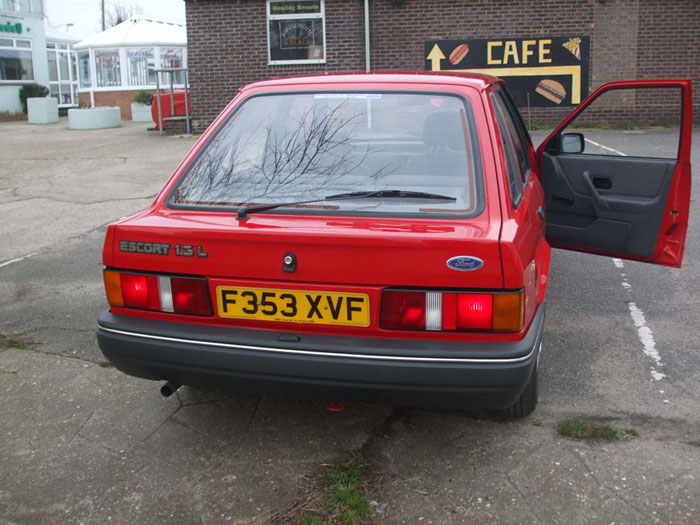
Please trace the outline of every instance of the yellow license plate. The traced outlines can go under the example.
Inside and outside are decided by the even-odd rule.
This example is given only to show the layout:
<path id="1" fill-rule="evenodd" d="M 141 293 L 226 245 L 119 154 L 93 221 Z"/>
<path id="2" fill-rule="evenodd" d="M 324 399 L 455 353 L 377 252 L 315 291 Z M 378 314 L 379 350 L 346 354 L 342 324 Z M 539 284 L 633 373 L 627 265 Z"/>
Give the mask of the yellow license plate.
<path id="1" fill-rule="evenodd" d="M 370 326 L 370 313 L 369 296 L 365 294 L 354 294 L 338 292 L 250 288 L 226 286 L 217 286 L 217 303 L 219 316 L 223 318 L 248 319 L 270 321 L 337 325 Z"/>

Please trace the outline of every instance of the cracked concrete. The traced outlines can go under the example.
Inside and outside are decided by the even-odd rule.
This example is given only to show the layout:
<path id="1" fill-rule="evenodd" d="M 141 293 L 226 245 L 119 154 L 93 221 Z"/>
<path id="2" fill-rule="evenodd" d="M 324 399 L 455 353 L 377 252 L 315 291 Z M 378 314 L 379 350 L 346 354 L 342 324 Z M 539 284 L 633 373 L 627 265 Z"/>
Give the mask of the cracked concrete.
<path id="1" fill-rule="evenodd" d="M 67 129 L 67 119 L 60 119 L 58 124 L 28 127 L 24 122 L 3 123 L 0 127 L 0 140 L 5 151 L 12 151 L 12 157 L 4 160 L 0 182 L 0 217 L 12 217 L 11 228 L 5 220 L 0 232 L 0 263 L 36 251 L 44 251 L 70 237 L 98 227 L 148 205 L 194 142 L 195 138 L 165 137 L 146 131 L 147 124 L 124 122 L 121 128 L 83 132 Z M 138 140 L 133 140 L 134 132 L 141 135 Z M 125 151 L 124 155 L 114 155 L 118 151 Z"/>
<path id="2" fill-rule="evenodd" d="M 0 264 L 38 251 L 35 256 L 0 267 L 0 333 L 29 341 L 28 349 L 0 348 L 0 521 L 23 523 L 264 523 L 294 500 L 301 486 L 326 463 L 337 463 L 359 448 L 372 456 L 380 483 L 376 523 L 700 523 L 700 421 L 698 417 L 700 369 L 697 328 L 700 324 L 700 254 L 697 214 L 692 215 L 684 269 L 671 270 L 632 263 L 625 267 L 635 302 L 640 305 L 654 334 L 668 376 L 661 387 L 650 379 L 617 271 L 608 259 L 555 251 L 551 271 L 541 376 L 541 403 L 532 419 L 508 421 L 485 415 L 350 403 L 343 413 L 326 412 L 324 401 L 200 391 L 184 387 L 168 399 L 161 398 L 156 383 L 133 378 L 97 364 L 104 360 L 95 343 L 94 330 L 96 315 L 105 308 L 100 257 L 105 224 L 146 205 L 195 140 L 152 136 L 140 124 L 90 133 L 71 132 L 63 122 L 45 128 L 18 123 L 0 124 L 0 140 L 10 145 L 17 160 L 4 165 L 0 178 Z M 576 415 L 639 431 L 639 438 L 614 444 L 582 443 L 557 436 L 557 422 Z M 606 144 L 611 138 L 592 137 Z"/>

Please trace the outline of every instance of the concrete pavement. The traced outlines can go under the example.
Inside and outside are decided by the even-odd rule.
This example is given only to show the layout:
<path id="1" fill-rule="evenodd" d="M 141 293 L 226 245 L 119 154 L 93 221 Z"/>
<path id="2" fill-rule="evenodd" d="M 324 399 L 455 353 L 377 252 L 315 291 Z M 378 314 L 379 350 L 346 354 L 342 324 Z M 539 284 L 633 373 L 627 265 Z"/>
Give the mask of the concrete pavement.
<path id="1" fill-rule="evenodd" d="M 5 336 L 0 345 L 0 522 L 17 523 L 266 523 L 298 497 L 300 486 L 318 473 L 321 465 L 339 462 L 360 448 L 375 461 L 377 523 L 700 523 L 700 406 L 698 353 L 700 247 L 697 213 L 692 218 L 684 269 L 674 270 L 627 262 L 620 268 L 607 258 L 555 251 L 551 271 L 541 384 L 541 403 L 533 417 L 513 422 L 490 416 L 352 403 L 343 413 L 326 412 L 323 401 L 199 391 L 184 387 L 168 400 L 159 396 L 157 383 L 131 378 L 105 365 L 94 338 L 95 318 L 104 307 L 100 255 L 105 223 L 145 207 L 193 143 L 193 138 L 159 137 L 134 124 L 92 135 L 71 131 L 62 123 L 41 128 L 21 123 L 0 124 L 0 138 L 13 154 L 0 171 L 0 334 Z M 556 423 L 573 415 L 636 430 L 640 437 L 611 444 L 580 442 L 557 436 Z M 636 303 L 654 337 L 666 378 L 655 382 L 628 303 Z M 621 132 L 590 133 L 596 142 L 627 151 L 644 144 Z M 661 141 L 665 137 L 651 134 L 642 140 Z"/>

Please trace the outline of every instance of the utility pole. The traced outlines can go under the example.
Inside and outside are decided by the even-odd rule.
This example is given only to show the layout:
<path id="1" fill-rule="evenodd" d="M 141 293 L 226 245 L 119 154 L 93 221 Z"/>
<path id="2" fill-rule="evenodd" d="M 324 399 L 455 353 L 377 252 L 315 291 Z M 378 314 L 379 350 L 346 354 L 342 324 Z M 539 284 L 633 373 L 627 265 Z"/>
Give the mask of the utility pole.
<path id="1" fill-rule="evenodd" d="M 105 26 L 105 0 L 101 0 L 101 4 L 102 24 L 102 31 L 105 31 L 106 27 Z"/>

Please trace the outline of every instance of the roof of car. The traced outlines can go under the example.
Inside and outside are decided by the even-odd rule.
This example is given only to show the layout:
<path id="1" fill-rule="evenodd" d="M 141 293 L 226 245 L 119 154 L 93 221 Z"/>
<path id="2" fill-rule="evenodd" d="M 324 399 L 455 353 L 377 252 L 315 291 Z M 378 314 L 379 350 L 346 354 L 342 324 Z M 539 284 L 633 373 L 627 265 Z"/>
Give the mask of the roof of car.
<path id="1" fill-rule="evenodd" d="M 253 88 L 283 86 L 321 84 L 332 84 L 336 85 L 349 84 L 377 83 L 414 84 L 444 84 L 469 86 L 481 90 L 498 81 L 497 77 L 479 74 L 456 73 L 446 72 L 379 72 L 335 73 L 319 75 L 308 75 L 287 77 L 256 82 L 245 86 L 243 90 Z"/>

